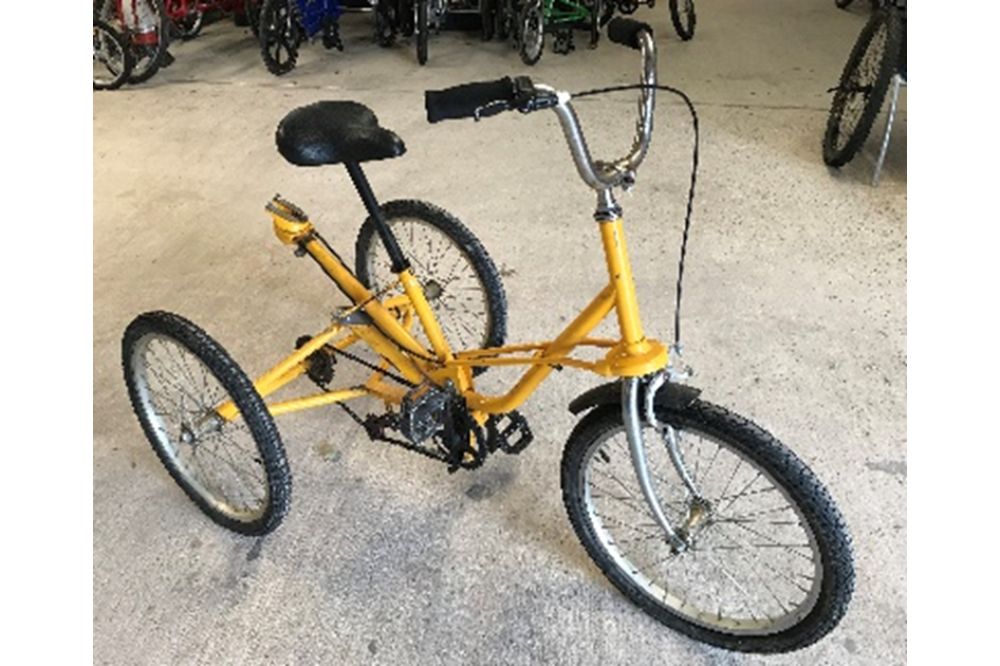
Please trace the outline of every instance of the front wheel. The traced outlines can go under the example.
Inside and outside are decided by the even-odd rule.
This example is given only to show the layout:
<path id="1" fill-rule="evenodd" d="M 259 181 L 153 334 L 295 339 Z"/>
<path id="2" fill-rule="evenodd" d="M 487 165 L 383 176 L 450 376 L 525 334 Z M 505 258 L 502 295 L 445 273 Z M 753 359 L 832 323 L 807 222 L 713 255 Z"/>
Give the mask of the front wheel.
<path id="1" fill-rule="evenodd" d="M 688 548 L 678 553 L 671 547 L 644 500 L 633 467 L 620 405 L 598 407 L 582 419 L 569 438 L 562 458 L 562 494 L 572 525 L 588 553 L 611 582 L 627 597 L 659 622 L 698 640 L 727 649 L 751 652 L 788 652 L 812 644 L 833 629 L 845 613 L 853 591 L 854 575 L 850 540 L 842 518 L 825 488 L 795 454 L 758 426 L 719 407 L 697 400 L 685 407 L 658 410 L 657 418 L 675 428 L 684 465 L 701 498 L 694 499 L 671 463 L 659 432 L 647 427 L 643 433 L 651 476 L 667 519 L 686 536 Z"/>
<path id="2" fill-rule="evenodd" d="M 145 434 L 166 469 L 188 496 L 215 522 L 238 533 L 260 536 L 276 529 L 287 512 L 290 498 L 291 480 L 280 436 L 266 405 L 244 373 L 220 345 L 190 321 L 169 312 L 150 312 L 134 318 L 123 335 L 122 350 L 124 376 L 132 406 Z M 224 421 L 215 410 L 230 400 L 238 411 L 232 420 Z"/>
<path id="3" fill-rule="evenodd" d="M 694 35 L 696 19 L 694 0 L 669 0 L 669 9 L 672 23 L 679 37 L 684 41 L 690 40 Z"/>

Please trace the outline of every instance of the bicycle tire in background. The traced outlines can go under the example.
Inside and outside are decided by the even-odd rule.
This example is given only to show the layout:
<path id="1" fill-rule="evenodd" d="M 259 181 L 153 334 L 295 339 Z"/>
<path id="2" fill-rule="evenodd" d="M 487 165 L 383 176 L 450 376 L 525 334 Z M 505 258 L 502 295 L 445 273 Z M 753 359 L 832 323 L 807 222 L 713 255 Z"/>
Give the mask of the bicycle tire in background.
<path id="1" fill-rule="evenodd" d="M 672 23 L 678 35 L 683 41 L 687 41 L 693 38 L 696 24 L 696 16 L 694 4 L 694 0 L 669 0 L 669 9 Z"/>
<path id="2" fill-rule="evenodd" d="M 170 23 L 163 0 L 122 0 L 122 13 L 119 13 L 119 5 L 117 0 L 95 0 L 95 15 L 121 32 L 131 47 L 133 59 L 133 67 L 128 83 L 137 84 L 149 80 L 162 67 L 168 46 Z"/>
<path id="3" fill-rule="evenodd" d="M 417 42 L 416 47 L 418 64 L 425 65 L 428 59 L 429 25 L 428 17 L 430 0 L 416 0 L 416 23 Z"/>
<path id="4" fill-rule="evenodd" d="M 853 159 L 865 143 L 882 106 L 887 90 L 900 62 L 904 31 L 901 13 L 891 6 L 874 13 L 861 32 L 846 63 L 834 96 L 823 141 L 823 160 L 830 167 L 841 167 Z"/>
<path id="5" fill-rule="evenodd" d="M 105 22 L 95 18 L 93 22 L 94 40 L 94 59 L 96 71 L 107 70 L 107 76 L 95 74 L 93 81 L 93 90 L 115 90 L 126 82 L 131 72 L 133 65 L 131 52 L 122 34 Z"/>

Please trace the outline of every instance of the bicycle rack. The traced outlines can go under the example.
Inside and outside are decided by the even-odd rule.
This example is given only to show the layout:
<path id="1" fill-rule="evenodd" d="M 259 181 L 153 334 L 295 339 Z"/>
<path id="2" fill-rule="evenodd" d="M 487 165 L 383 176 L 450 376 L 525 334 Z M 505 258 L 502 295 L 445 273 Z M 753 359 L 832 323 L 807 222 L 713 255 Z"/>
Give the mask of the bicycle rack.
<path id="1" fill-rule="evenodd" d="M 884 133 L 878 158 L 876 162 L 872 182 L 873 187 L 877 186 L 879 181 L 881 172 L 889 144 L 892 127 L 894 123 L 900 87 L 907 85 L 907 80 L 902 74 L 898 73 L 893 76 L 890 106 L 887 119 Z"/>

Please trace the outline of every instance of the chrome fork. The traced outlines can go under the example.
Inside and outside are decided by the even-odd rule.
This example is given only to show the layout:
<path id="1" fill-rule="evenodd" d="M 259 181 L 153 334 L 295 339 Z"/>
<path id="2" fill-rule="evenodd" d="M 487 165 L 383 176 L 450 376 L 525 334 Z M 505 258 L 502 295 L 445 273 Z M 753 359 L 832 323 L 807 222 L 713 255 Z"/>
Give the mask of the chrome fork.
<path id="1" fill-rule="evenodd" d="M 646 389 L 644 407 L 645 414 L 641 413 L 639 407 L 639 393 L 642 379 L 637 377 L 625 378 L 622 385 L 623 418 L 633 464 L 642 493 L 657 523 L 664 532 L 672 548 L 679 553 L 687 550 L 690 545 L 689 537 L 695 528 L 707 519 L 711 511 L 710 505 L 701 495 L 686 468 L 681 454 L 675 429 L 668 424 L 661 423 L 656 417 L 654 407 L 656 394 L 668 380 L 665 370 L 651 376 Z M 665 514 L 650 475 L 648 462 L 644 444 L 642 430 L 644 423 L 652 426 L 659 432 L 670 457 L 671 462 L 691 496 L 688 507 L 688 514 L 683 525 L 675 529 Z"/>

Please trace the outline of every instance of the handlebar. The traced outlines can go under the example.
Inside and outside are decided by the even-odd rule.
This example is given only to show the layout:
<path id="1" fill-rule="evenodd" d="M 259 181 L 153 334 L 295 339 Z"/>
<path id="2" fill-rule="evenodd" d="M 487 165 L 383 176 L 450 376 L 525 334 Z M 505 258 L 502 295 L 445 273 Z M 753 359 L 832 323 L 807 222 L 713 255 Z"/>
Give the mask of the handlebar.
<path id="1" fill-rule="evenodd" d="M 630 152 L 623 158 L 609 162 L 592 160 L 579 121 L 570 103 L 571 95 L 557 91 L 548 86 L 533 84 L 528 77 L 504 78 L 493 81 L 475 82 L 444 89 L 425 92 L 425 106 L 428 121 L 434 123 L 450 119 L 473 118 L 477 120 L 511 110 L 527 113 L 550 107 L 557 113 L 580 177 L 597 192 L 605 192 L 613 187 L 632 184 L 635 172 L 645 157 L 652 136 L 657 76 L 656 51 L 652 28 L 647 24 L 630 19 L 616 18 L 607 24 L 608 38 L 613 42 L 642 51 L 641 83 L 643 87 L 639 96 L 636 132 Z"/>

